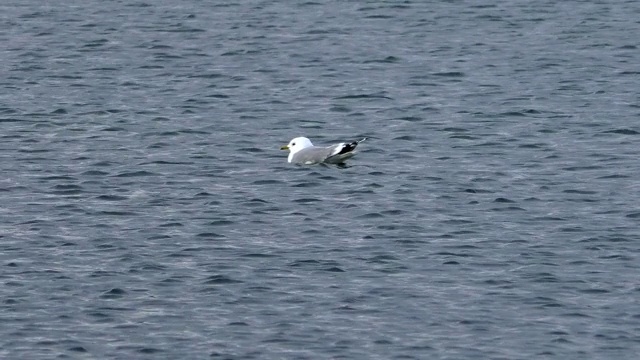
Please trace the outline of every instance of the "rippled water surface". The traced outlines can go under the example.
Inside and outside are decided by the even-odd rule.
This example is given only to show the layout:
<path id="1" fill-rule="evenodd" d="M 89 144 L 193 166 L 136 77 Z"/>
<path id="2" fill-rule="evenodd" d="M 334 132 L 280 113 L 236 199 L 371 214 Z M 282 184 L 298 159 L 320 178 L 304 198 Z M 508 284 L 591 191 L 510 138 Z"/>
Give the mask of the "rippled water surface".
<path id="1" fill-rule="evenodd" d="M 353 359 L 631 359 L 640 352 L 640 86 L 640 3 L 633 1 L 514 1 L 498 3 L 483 1 L 230 1 L 67 1 L 62 3 L 8 0 L 0 4 L 0 323 L 0 358 L 200 359 L 332 358 Z M 347 167 L 290 165 L 278 147 L 303 134 L 319 145 L 368 136 Z"/>

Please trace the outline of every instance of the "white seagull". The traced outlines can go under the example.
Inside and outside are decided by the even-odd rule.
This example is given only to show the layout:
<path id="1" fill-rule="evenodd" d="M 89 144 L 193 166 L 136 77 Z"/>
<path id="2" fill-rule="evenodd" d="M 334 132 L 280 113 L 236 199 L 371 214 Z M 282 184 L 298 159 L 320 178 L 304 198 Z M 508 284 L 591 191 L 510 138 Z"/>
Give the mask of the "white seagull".
<path id="1" fill-rule="evenodd" d="M 307 165 L 323 163 L 332 164 L 340 164 L 355 155 L 354 150 L 358 144 L 367 138 L 349 143 L 340 143 L 325 147 L 314 146 L 308 138 L 304 137 L 298 137 L 291 140 L 288 145 L 282 146 L 280 150 L 289 150 L 288 162 L 290 163 Z"/>

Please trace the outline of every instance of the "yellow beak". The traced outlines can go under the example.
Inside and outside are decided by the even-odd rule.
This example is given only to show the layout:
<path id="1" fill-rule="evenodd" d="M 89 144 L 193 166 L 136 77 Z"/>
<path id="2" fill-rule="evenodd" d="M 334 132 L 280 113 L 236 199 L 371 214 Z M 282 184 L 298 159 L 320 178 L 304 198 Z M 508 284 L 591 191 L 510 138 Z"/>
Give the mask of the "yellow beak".
<path id="1" fill-rule="evenodd" d="M 281 146 L 280 149 L 281 150 L 289 150 L 289 146 L 287 145 L 283 145 L 285 146 Z"/>

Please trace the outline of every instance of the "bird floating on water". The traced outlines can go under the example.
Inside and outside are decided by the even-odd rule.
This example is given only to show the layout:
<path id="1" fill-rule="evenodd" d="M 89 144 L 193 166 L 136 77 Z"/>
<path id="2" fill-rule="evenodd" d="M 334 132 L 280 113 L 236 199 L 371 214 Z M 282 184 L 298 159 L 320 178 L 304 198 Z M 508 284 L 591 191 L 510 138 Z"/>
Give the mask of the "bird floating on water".
<path id="1" fill-rule="evenodd" d="M 329 147 L 314 146 L 308 138 L 304 137 L 298 137 L 291 140 L 288 145 L 282 146 L 280 150 L 289 150 L 288 163 L 307 165 L 324 163 L 327 164 L 342 164 L 346 160 L 355 155 L 354 151 L 359 143 L 367 139 L 366 138 L 348 143 L 344 142 L 328 146 Z"/>

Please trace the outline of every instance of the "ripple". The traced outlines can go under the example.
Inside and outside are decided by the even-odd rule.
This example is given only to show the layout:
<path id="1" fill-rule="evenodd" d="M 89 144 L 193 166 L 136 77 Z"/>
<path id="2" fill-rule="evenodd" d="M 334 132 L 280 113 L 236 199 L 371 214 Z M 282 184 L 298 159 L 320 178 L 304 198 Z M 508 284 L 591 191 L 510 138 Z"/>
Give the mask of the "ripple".
<path id="1" fill-rule="evenodd" d="M 99 211 L 98 213 L 102 215 L 109 216 L 134 216 L 138 215 L 138 213 L 131 211 Z"/>
<path id="2" fill-rule="evenodd" d="M 313 198 L 300 198 L 298 199 L 294 199 L 293 202 L 302 204 L 306 204 L 319 202 L 323 201 L 321 199 Z"/>
<path id="3" fill-rule="evenodd" d="M 640 132 L 639 132 L 635 130 L 624 128 L 620 129 L 618 129 L 606 131 L 603 132 L 606 133 L 610 133 L 628 135 L 636 135 L 640 134 Z"/>
<path id="4" fill-rule="evenodd" d="M 127 171 L 119 173 L 115 175 L 112 176 L 116 177 L 141 177 L 152 176 L 156 176 L 159 174 L 142 170 L 140 171 Z"/>
<path id="5" fill-rule="evenodd" d="M 456 78 L 458 77 L 462 77 L 467 76 L 462 72 L 450 71 L 452 72 L 439 72 L 431 73 L 432 76 L 447 77 L 452 77 Z"/>
<path id="6" fill-rule="evenodd" d="M 114 288 L 104 293 L 100 296 L 100 298 L 107 299 L 116 299 L 121 298 L 128 293 L 122 289 L 118 288 Z"/>
<path id="7" fill-rule="evenodd" d="M 377 219 L 386 217 L 378 212 L 371 212 L 373 213 L 369 213 L 358 216 L 357 218 L 364 219 Z"/>
<path id="8" fill-rule="evenodd" d="M 100 200 L 109 201 L 120 201 L 127 200 L 128 198 L 123 196 L 115 195 L 101 195 L 96 197 L 96 199 Z"/>
<path id="9" fill-rule="evenodd" d="M 214 275 L 207 277 L 207 278 L 204 282 L 204 284 L 209 285 L 222 285 L 227 284 L 242 283 L 242 281 L 236 280 L 224 275 Z"/>
<path id="10" fill-rule="evenodd" d="M 195 235 L 196 237 L 209 238 L 222 238 L 226 237 L 224 235 L 212 232 L 205 232 L 203 233 L 199 233 Z"/>

